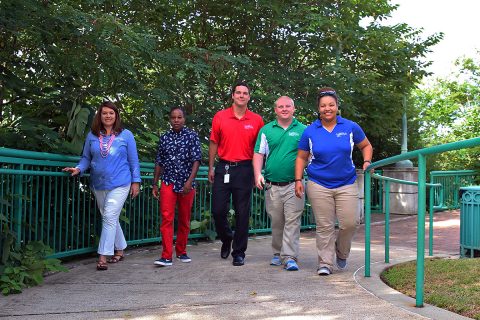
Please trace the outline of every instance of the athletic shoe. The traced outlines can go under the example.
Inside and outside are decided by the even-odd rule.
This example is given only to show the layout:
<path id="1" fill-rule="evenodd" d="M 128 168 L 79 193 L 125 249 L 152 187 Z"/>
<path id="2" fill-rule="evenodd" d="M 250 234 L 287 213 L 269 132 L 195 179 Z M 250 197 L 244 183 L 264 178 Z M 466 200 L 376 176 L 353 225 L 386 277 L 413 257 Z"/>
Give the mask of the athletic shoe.
<path id="1" fill-rule="evenodd" d="M 164 266 L 171 266 L 173 263 L 171 259 L 160 258 L 160 259 L 155 260 L 154 263 L 155 265 Z"/>
<path id="2" fill-rule="evenodd" d="M 180 261 L 184 263 L 188 263 L 191 262 L 191 258 L 185 253 L 186 254 L 178 255 L 176 258 L 180 260 Z"/>
<path id="3" fill-rule="evenodd" d="M 337 256 L 336 259 L 336 264 L 338 268 L 338 269 L 343 270 L 345 270 L 347 267 L 347 261 L 346 259 L 342 259 Z"/>
<path id="4" fill-rule="evenodd" d="M 285 264 L 284 269 L 288 271 L 298 271 L 299 269 L 299 268 L 295 260 L 291 259 L 288 259 Z"/>
<path id="5" fill-rule="evenodd" d="M 327 276 L 331 274 L 331 272 L 329 268 L 327 267 L 321 267 L 317 269 L 317 274 L 321 276 Z"/>
<path id="6" fill-rule="evenodd" d="M 282 265 L 282 262 L 279 255 L 274 255 L 272 259 L 271 260 L 270 265 L 274 266 L 278 266 Z"/>

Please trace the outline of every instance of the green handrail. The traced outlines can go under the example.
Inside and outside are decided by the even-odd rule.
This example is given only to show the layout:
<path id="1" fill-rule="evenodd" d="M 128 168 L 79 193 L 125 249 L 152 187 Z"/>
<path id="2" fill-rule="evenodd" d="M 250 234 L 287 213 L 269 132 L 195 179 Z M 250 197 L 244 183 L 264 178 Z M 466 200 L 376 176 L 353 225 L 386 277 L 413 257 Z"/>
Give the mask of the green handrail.
<path id="1" fill-rule="evenodd" d="M 418 159 L 418 200 L 417 223 L 417 257 L 416 280 L 416 307 L 422 307 L 424 298 L 424 288 L 425 228 L 426 194 L 426 156 L 429 155 L 467 148 L 471 148 L 480 145 L 480 137 L 470 139 L 441 145 L 408 152 L 395 156 L 372 163 L 365 172 L 365 222 L 366 226 L 365 231 L 365 277 L 370 277 L 371 253 L 371 232 L 370 228 L 371 220 L 371 194 L 370 192 L 372 176 L 370 171 L 380 167 L 392 164 L 403 160 Z"/>

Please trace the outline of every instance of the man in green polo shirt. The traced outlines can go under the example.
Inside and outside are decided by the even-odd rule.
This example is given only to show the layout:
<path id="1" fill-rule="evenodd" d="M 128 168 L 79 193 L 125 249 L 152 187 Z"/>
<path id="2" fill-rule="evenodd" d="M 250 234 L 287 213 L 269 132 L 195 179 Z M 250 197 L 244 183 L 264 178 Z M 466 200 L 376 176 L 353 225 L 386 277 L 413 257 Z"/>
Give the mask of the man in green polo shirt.
<path id="1" fill-rule="evenodd" d="M 271 219 L 273 257 L 270 264 L 276 266 L 284 265 L 284 270 L 295 271 L 299 269 L 297 263 L 299 251 L 299 243 L 301 218 L 304 208 L 304 195 L 301 199 L 295 196 L 295 187 L 294 170 L 298 143 L 306 126 L 298 121 L 293 117 L 295 110 L 294 101 L 286 96 L 281 96 L 275 103 L 274 110 L 276 114 L 276 119 L 262 127 L 258 135 L 254 150 L 253 163 L 255 182 L 256 187 L 260 189 L 265 188 L 265 199 L 267 212 Z M 261 174 L 264 157 L 266 157 L 265 176 Z"/>

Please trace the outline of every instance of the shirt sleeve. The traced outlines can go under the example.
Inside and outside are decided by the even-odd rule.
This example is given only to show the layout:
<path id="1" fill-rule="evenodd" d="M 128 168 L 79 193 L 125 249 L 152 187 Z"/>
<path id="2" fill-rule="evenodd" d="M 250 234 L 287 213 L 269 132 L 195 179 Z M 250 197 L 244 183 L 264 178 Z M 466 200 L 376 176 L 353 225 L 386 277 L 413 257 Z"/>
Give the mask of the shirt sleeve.
<path id="1" fill-rule="evenodd" d="M 202 158 L 200 141 L 197 133 L 193 132 L 192 131 L 191 138 L 191 158 L 193 162 L 198 161 L 202 162 L 201 161 Z"/>
<path id="2" fill-rule="evenodd" d="M 358 144 L 364 140 L 366 136 L 364 132 L 360 126 L 357 123 L 353 122 L 352 121 L 353 127 L 352 125 L 353 139 L 354 144 Z"/>
<path id="3" fill-rule="evenodd" d="M 268 155 L 269 152 L 268 143 L 264 130 L 261 129 L 258 134 L 256 142 L 254 149 L 254 153 L 260 153 L 258 154 Z"/>
<path id="4" fill-rule="evenodd" d="M 160 136 L 158 144 L 156 157 L 155 162 L 156 165 L 163 167 L 164 165 L 164 154 L 162 146 L 163 145 L 163 141 L 164 135 Z"/>
<path id="5" fill-rule="evenodd" d="M 76 167 L 77 168 L 79 169 L 81 174 L 82 174 L 87 170 L 89 169 L 91 161 L 92 156 L 91 155 L 91 144 L 90 142 L 92 134 L 90 133 L 89 132 L 85 141 L 81 158 L 79 162 Z"/>
<path id="6" fill-rule="evenodd" d="M 301 150 L 306 151 L 310 151 L 309 138 L 308 129 L 309 128 L 305 129 L 299 141 L 298 145 L 298 149 Z"/>
<path id="7" fill-rule="evenodd" d="M 220 140 L 220 120 L 218 114 L 218 113 L 213 117 L 212 124 L 212 130 L 210 136 L 210 140 L 215 143 L 218 144 Z"/>
<path id="8" fill-rule="evenodd" d="M 141 182 L 140 173 L 140 166 L 138 156 L 135 139 L 134 138 L 133 134 L 129 131 L 128 130 L 127 147 L 127 157 L 132 177 L 132 182 Z"/>

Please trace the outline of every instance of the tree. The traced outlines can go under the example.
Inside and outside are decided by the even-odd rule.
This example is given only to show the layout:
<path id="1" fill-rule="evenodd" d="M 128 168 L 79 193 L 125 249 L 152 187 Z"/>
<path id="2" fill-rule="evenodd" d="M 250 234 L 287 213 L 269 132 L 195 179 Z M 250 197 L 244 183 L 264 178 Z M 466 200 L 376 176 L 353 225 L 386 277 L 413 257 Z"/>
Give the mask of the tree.
<path id="1" fill-rule="evenodd" d="M 459 70 L 444 78 L 438 78 L 425 88 L 414 90 L 414 101 L 418 114 L 417 119 L 420 124 L 420 134 L 425 147 L 468 139 L 480 136 L 480 128 L 477 123 L 480 118 L 480 61 L 476 58 L 464 58 L 457 60 L 456 65 Z M 480 168 L 480 147 L 465 149 L 441 154 L 433 157 L 432 169 L 437 170 L 469 169 Z"/>
<path id="2" fill-rule="evenodd" d="M 365 130 L 376 150 L 376 158 L 398 154 L 402 97 L 425 75 L 424 67 L 429 63 L 421 62 L 430 47 L 440 41 L 441 35 L 433 35 L 423 41 L 419 39 L 420 32 L 402 24 L 389 27 L 380 24 L 395 8 L 387 0 L 377 1 L 340 0 L 332 1 L 291 1 L 274 2 L 264 0 L 244 1 L 241 6 L 233 6 L 229 3 L 203 0 L 177 1 L 132 0 L 126 4 L 119 0 L 100 1 L 70 0 L 48 1 L 24 0 L 20 2 L 7 0 L 0 3 L 0 56 L 2 62 L 0 68 L 0 144 L 16 148 L 57 152 L 78 153 L 95 108 L 102 99 L 111 99 L 121 105 L 126 124 L 135 133 L 142 159 L 152 160 L 159 131 L 167 129 L 166 112 L 173 105 L 184 105 L 190 114 L 189 125 L 197 130 L 206 145 L 213 113 L 229 105 L 230 87 L 236 79 L 246 79 L 254 88 L 251 104 L 252 109 L 264 115 L 267 121 L 273 118 L 272 104 L 279 95 L 289 95 L 296 101 L 298 118 L 307 123 L 315 119 L 316 92 L 320 86 L 334 86 L 340 94 L 343 115 L 359 123 Z"/>

